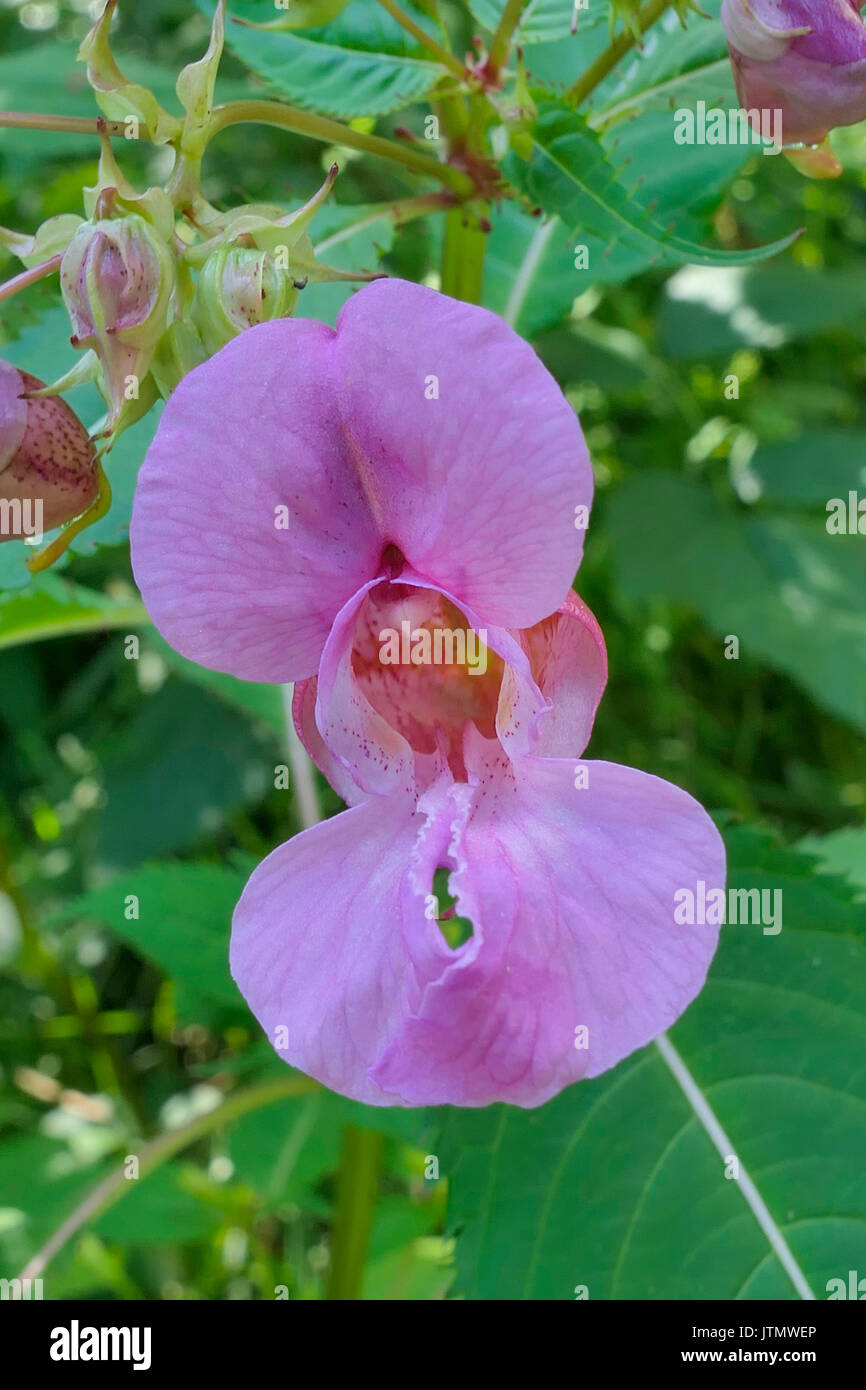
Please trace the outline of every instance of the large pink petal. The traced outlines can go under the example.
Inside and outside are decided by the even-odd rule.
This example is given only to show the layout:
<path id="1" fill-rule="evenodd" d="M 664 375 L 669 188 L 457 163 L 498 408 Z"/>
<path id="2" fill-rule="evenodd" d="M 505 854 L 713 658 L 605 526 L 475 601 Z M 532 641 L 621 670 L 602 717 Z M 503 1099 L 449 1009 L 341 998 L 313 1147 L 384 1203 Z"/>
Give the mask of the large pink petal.
<path id="1" fill-rule="evenodd" d="M 336 331 L 308 320 L 278 320 L 250 329 L 184 378 L 170 399 L 140 473 L 131 529 L 133 572 L 159 631 L 184 655 L 210 667 L 253 680 L 295 680 L 312 676 L 334 617 L 361 585 L 379 573 L 385 547 L 397 547 L 414 570 L 496 621 L 517 627 L 539 620 L 557 606 L 579 563 L 583 532 L 574 528 L 574 509 L 592 498 L 591 472 L 577 417 L 531 349 L 496 316 L 414 285 L 392 280 L 367 286 L 344 307 Z M 439 400 L 425 399 L 425 379 L 439 377 Z M 274 525 L 279 508 L 289 508 L 288 529 Z"/>
<path id="2" fill-rule="evenodd" d="M 311 676 L 336 612 L 378 568 L 382 538 L 366 506 L 360 480 L 336 410 L 333 371 L 333 330 L 308 320 L 278 320 L 250 329 L 184 378 L 166 405 L 157 433 L 140 471 L 131 524 L 132 559 L 136 580 L 155 625 L 178 651 L 201 664 L 251 680 L 285 681 Z M 289 507 L 288 530 L 275 526 L 276 507 Z"/>
<path id="3" fill-rule="evenodd" d="M 382 279 L 349 300 L 339 316 L 337 352 L 342 412 L 366 475 L 370 504 L 388 538 L 398 545 L 412 568 L 496 625 L 527 627 L 555 610 L 572 581 L 582 553 L 583 531 L 575 528 L 575 509 L 592 501 L 592 472 L 577 416 L 531 348 L 495 314 L 404 281 Z"/>
<path id="4" fill-rule="evenodd" d="M 538 1105 L 581 1076 L 595 1076 L 653 1038 L 678 1017 L 701 988 L 716 945 L 718 927 L 676 924 L 676 890 L 723 886 L 725 856 L 717 830 L 695 801 L 666 782 L 614 764 L 589 762 L 589 787 L 575 789 L 571 762 L 528 758 L 515 765 L 475 740 L 476 787 L 441 779 L 416 804 L 400 794 L 373 798 L 281 846 L 254 872 L 234 916 L 231 956 L 234 978 L 272 1042 L 286 1029 L 285 1059 L 345 1095 L 374 1104 Z M 434 871 L 448 866 L 459 912 L 473 921 L 473 937 L 455 950 L 446 945 L 430 905 Z M 580 1028 L 588 1029 L 588 1048 L 574 1046 Z"/>
<path id="5" fill-rule="evenodd" d="M 724 849 L 712 821 L 690 796 L 664 781 L 615 764 L 588 762 L 589 786 L 575 789 L 572 762 L 526 758 L 505 776 L 501 761 L 479 762 L 481 797 L 467 823 L 460 847 L 460 867 L 450 880 L 460 913 L 474 922 L 474 937 L 455 953 L 460 962 L 427 986 L 421 1005 L 372 1073 L 378 1084 L 412 1104 L 484 1105 L 500 1099 L 524 1107 L 537 1106 L 574 1080 L 604 1072 L 672 1024 L 701 989 L 717 943 L 718 927 L 676 925 L 674 896 L 677 889 L 724 886 Z M 588 1029 L 588 1048 L 575 1047 L 579 1027 Z"/>
<path id="6" fill-rule="evenodd" d="M 337 1091 L 372 1105 L 400 1104 L 400 1097 L 371 1081 L 369 1070 L 420 1002 L 426 981 L 448 967 L 452 954 L 435 921 L 424 913 L 433 873 L 451 833 L 448 816 L 441 810 L 429 817 L 414 811 L 412 801 L 396 795 L 373 798 L 305 832 L 275 850 L 254 872 L 234 913 L 230 963 L 235 980 L 272 1044 L 280 1042 L 279 1027 L 288 1031 L 283 1058 Z"/>

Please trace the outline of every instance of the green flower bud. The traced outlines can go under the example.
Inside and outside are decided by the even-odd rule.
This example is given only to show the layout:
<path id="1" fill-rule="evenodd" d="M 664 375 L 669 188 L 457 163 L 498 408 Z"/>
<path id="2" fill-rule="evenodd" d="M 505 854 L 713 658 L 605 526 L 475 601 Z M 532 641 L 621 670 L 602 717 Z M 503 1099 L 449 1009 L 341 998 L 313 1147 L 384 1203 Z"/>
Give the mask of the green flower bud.
<path id="1" fill-rule="evenodd" d="M 274 318 L 291 316 L 298 299 L 298 289 L 288 265 L 281 267 L 273 254 L 249 245 L 220 246 L 208 259 L 200 271 L 193 309 L 193 319 L 208 354 L 213 354 L 246 328 Z"/>

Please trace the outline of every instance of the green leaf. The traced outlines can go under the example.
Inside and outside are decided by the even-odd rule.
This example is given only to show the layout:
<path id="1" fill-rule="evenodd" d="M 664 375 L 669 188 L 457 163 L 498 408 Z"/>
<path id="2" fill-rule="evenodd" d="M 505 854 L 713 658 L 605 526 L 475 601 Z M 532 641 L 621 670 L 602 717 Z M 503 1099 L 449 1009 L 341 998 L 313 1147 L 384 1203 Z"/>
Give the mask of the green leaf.
<path id="1" fill-rule="evenodd" d="M 488 239 L 484 271 L 484 304 L 499 314 L 527 339 L 559 322 L 569 312 L 576 296 L 591 281 L 575 270 L 572 239 L 558 217 L 532 218 L 513 203 L 505 202 L 493 215 L 493 229 Z"/>
<path id="2" fill-rule="evenodd" d="M 53 108 L 65 115 L 98 118 L 100 112 L 87 80 L 85 66 L 76 60 L 76 45 L 53 39 L 0 56 L 0 109 L 42 112 L 53 107 L 46 94 L 54 96 Z M 33 162 L 44 159 L 59 160 L 88 154 L 97 159 L 99 151 L 97 136 L 24 129 L 0 129 L 0 150 L 6 160 L 32 171 Z M 171 68 L 116 49 L 119 64 L 130 82 L 148 87 L 162 105 L 176 114 L 181 114 L 175 92 L 177 72 Z M 236 81 L 220 81 L 217 86 L 216 101 L 225 101 L 248 93 L 248 89 Z"/>
<path id="3" fill-rule="evenodd" d="M 213 671 L 186 659 L 172 648 L 154 629 L 148 633 L 145 645 L 150 650 L 157 652 L 171 669 L 184 678 L 215 694 L 232 706 L 261 721 L 282 740 L 285 736 L 286 720 L 283 704 L 282 686 L 244 681 L 224 673 Z"/>
<path id="4" fill-rule="evenodd" d="M 226 39 L 233 52 L 288 101 L 302 108 L 341 118 L 383 115 L 426 96 L 447 73 L 445 69 L 429 59 L 409 56 L 406 34 L 375 4 L 356 0 L 339 17 L 321 30 L 306 32 L 304 36 L 289 32 L 261 32 L 228 22 Z M 253 18 L 253 5 L 233 4 L 233 12 Z M 213 7 L 204 0 L 196 0 L 200 8 L 210 14 Z M 257 6 L 254 17 L 262 18 L 262 10 Z M 384 46 L 377 52 L 377 42 Z"/>
<path id="5" fill-rule="evenodd" d="M 136 869 L 64 905 L 52 920 L 65 922 L 85 920 L 99 923 L 164 972 L 176 985 L 178 1014 L 186 1021 L 225 1016 L 246 1017 L 246 1009 L 228 971 L 229 932 L 232 913 L 244 886 L 244 876 L 227 868 L 201 864 L 162 864 Z M 132 896 L 138 899 L 138 919 L 127 917 Z"/>
<path id="6" fill-rule="evenodd" d="M 747 269 L 734 266 L 726 268 L 685 268 L 667 281 L 659 317 L 660 340 L 665 354 L 682 361 L 726 355 L 743 346 L 774 349 L 817 332 L 856 321 L 866 308 L 866 286 L 859 271 L 831 271 L 786 264 Z"/>
<path id="7" fill-rule="evenodd" d="M 515 37 L 516 42 L 522 45 L 531 45 L 566 40 L 571 44 L 570 53 L 571 61 L 576 64 L 583 55 L 583 49 L 580 42 L 589 31 L 603 27 L 607 34 L 607 16 L 597 12 L 579 11 L 575 14 L 575 0 L 529 0 L 521 14 Z M 496 29 L 505 6 L 505 0 L 470 0 L 469 7 L 474 18 L 492 33 Z M 576 16 L 577 32 L 572 34 L 572 26 Z"/>
<path id="8" fill-rule="evenodd" d="M 542 102 L 531 134 L 533 153 L 528 163 L 511 153 L 505 161 L 505 174 L 525 196 L 551 214 L 558 215 L 579 243 L 592 236 L 604 243 L 606 257 L 620 249 L 628 256 L 638 256 L 642 263 L 720 265 L 750 264 L 774 255 L 791 244 L 797 233 L 764 247 L 736 251 L 704 247 L 676 234 L 636 199 L 637 189 L 628 189 L 620 180 L 599 140 L 579 113 L 556 102 Z"/>
<path id="9" fill-rule="evenodd" d="M 97 854 L 103 863 L 114 867 L 127 866 L 189 847 L 220 829 L 230 815 L 259 801 L 273 784 L 274 758 L 270 734 L 264 742 L 253 725 L 239 719 L 222 701 L 185 682 L 171 680 L 155 695 L 145 700 L 139 713 L 117 733 L 96 745 L 102 764 L 106 801 L 98 822 Z"/>
<path id="10" fill-rule="evenodd" d="M 317 260 L 338 269 L 349 271 L 376 271 L 382 258 L 392 247 L 395 229 L 394 217 L 389 205 L 343 205 L 329 202 L 317 214 L 313 229 Z M 342 305 L 362 286 L 343 282 L 321 283 L 308 285 L 303 292 L 296 313 L 334 325 Z"/>
<path id="11" fill-rule="evenodd" d="M 620 582 L 630 597 L 642 600 L 654 595 L 695 608 L 721 640 L 732 634 L 740 639 L 740 658 L 757 657 L 792 677 L 825 708 L 860 728 L 866 727 L 866 614 L 862 605 L 866 563 L 860 536 L 829 536 L 823 521 L 807 517 L 785 518 L 723 510 L 705 486 L 670 474 L 637 477 L 623 485 L 609 503 L 608 517 Z"/>
<path id="12" fill-rule="evenodd" d="M 557 324 L 568 312 L 575 298 L 592 285 L 620 282 L 644 271 L 657 258 L 656 244 L 621 240 L 612 245 L 608 239 L 587 233 L 583 227 L 576 236 L 557 217 L 531 217 L 513 202 L 505 202 L 494 214 L 485 265 L 485 304 L 501 314 L 527 338 Z M 668 118 L 649 112 L 601 136 L 608 159 L 618 167 L 625 167 L 644 208 L 652 205 L 656 221 L 661 224 L 676 216 L 680 230 L 694 243 L 710 232 L 710 218 L 724 189 L 748 156 L 747 150 L 692 147 L 678 150 L 678 159 L 660 158 L 659 154 L 670 134 Z M 575 254 L 578 244 L 587 247 L 588 268 L 583 268 Z M 706 274 L 741 274 L 737 271 L 714 271 Z"/>
<path id="13" fill-rule="evenodd" d="M 221 1212 L 201 1199 L 184 1181 L 189 1167 L 182 1162 L 165 1164 L 141 1178 L 128 1181 L 122 1200 L 109 1208 L 94 1221 L 91 1230 L 100 1238 L 125 1247 L 145 1247 L 157 1245 L 178 1245 L 205 1239 L 213 1234 L 222 1222 Z"/>
<path id="14" fill-rule="evenodd" d="M 11 1278 L 37 1250 L 86 1195 L 109 1172 L 109 1165 L 103 1161 L 97 1164 L 77 1158 L 66 1144 L 42 1134 L 7 1135 L 0 1149 L 0 1275 Z M 49 1296 L 51 1272 L 45 1277 Z"/>
<path id="15" fill-rule="evenodd" d="M 806 857 L 777 847 L 754 829 L 729 833 L 730 887 L 782 891 L 783 927 L 779 935 L 764 935 L 760 926 L 723 926 L 721 945 L 704 991 L 671 1032 L 670 1041 L 641 1050 L 605 1076 L 573 1086 L 541 1109 L 527 1112 L 500 1106 L 479 1112 L 452 1112 L 443 1143 L 443 1171 L 450 1174 L 451 1223 L 458 1231 L 456 1292 L 477 1299 L 573 1299 L 582 1285 L 591 1299 L 795 1299 L 803 1277 L 819 1299 L 826 1296 L 826 1282 L 862 1264 L 866 1179 L 860 1159 L 866 1143 L 866 1073 L 861 1065 L 866 989 L 866 911 L 839 880 L 814 875 Z M 722 1126 L 724 1157 L 707 1130 L 710 1115 Z M 741 1180 L 725 1177 L 727 1156 L 739 1159 Z M 764 1229 L 748 1178 L 768 1211 Z M 687 1069 L 682 1081 L 670 1069 L 680 1063 Z M 780 1236 L 782 1259 L 770 1243 Z"/>
<path id="16" fill-rule="evenodd" d="M 830 498 L 847 498 L 849 490 L 866 489 L 866 435 L 855 430 L 826 429 L 805 432 L 793 439 L 757 447 L 748 468 L 759 484 L 761 500 L 780 502 L 790 505 L 819 508 L 823 513 Z"/>
<path id="17" fill-rule="evenodd" d="M 128 631 L 149 623 L 146 612 L 140 602 L 133 598 L 118 600 L 62 579 L 58 574 L 45 573 L 25 593 L 0 595 L 0 649 L 40 640 L 77 633 L 122 629 Z"/>
<path id="18" fill-rule="evenodd" d="M 823 836 L 810 836 L 803 839 L 800 846 L 804 851 L 816 856 L 822 872 L 843 876 L 858 889 L 858 900 L 866 903 L 866 826 L 860 826 L 842 829 Z"/>
<path id="19" fill-rule="evenodd" d="M 665 111 L 692 106 L 701 99 L 710 108 L 737 109 L 739 104 L 733 81 L 726 37 L 720 21 L 721 0 L 702 0 L 701 9 L 710 16 L 710 23 L 703 16 L 689 15 L 685 27 L 671 10 L 647 33 L 642 50 L 635 49 L 617 70 L 617 78 L 608 79 L 602 87 L 593 112 L 594 124 L 635 111 Z"/>

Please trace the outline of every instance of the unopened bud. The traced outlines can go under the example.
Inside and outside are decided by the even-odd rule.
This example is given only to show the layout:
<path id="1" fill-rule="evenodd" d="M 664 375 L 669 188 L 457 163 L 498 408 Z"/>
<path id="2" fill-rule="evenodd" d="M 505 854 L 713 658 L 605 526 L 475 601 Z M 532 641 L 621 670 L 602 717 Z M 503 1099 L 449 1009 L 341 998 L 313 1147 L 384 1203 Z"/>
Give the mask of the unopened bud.
<path id="1" fill-rule="evenodd" d="M 194 304 L 193 317 L 207 352 L 212 354 L 245 329 L 270 319 L 290 316 L 297 302 L 298 292 L 292 272 L 278 267 L 274 255 L 251 246 L 221 246 L 207 260 L 200 271 Z"/>
<path id="2" fill-rule="evenodd" d="M 58 397 L 28 399 L 26 394 L 43 388 L 42 381 L 0 360 L 0 541 L 28 535 L 41 540 L 41 534 L 85 512 L 94 500 L 98 490 L 98 478 L 93 447 L 86 430 L 66 402 Z"/>
<path id="3" fill-rule="evenodd" d="M 866 116 L 866 29 L 861 18 L 862 0 L 723 0 L 721 15 L 728 41 L 734 77 L 740 102 L 749 112 L 780 111 L 783 145 L 818 145 L 834 127 L 856 124 Z"/>
<path id="4" fill-rule="evenodd" d="M 109 217 L 81 224 L 65 252 L 60 269 L 61 288 L 73 329 L 73 346 L 94 349 L 102 365 L 106 394 L 114 420 L 123 408 L 128 379 L 145 377 L 155 348 L 166 327 L 167 313 L 175 278 L 174 259 L 168 244 L 147 220 L 134 212 L 120 217 Z"/>

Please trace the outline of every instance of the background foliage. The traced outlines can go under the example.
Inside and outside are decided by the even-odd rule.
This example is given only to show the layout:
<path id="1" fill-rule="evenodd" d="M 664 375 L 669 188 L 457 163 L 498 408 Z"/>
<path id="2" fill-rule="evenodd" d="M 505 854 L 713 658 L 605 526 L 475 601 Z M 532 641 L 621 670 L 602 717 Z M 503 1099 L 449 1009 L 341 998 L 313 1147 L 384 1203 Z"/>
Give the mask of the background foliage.
<path id="1" fill-rule="evenodd" d="M 866 280 L 866 134 L 858 128 L 835 137 L 846 176 L 831 184 L 804 181 L 785 161 L 740 148 L 672 150 L 670 103 L 735 104 L 716 1 L 684 31 L 665 24 L 603 84 L 587 117 L 571 114 L 558 97 L 608 41 L 602 6 L 570 37 L 571 3 L 536 0 L 520 31 L 531 82 L 544 86 L 530 165 L 511 154 L 506 172 L 528 201 L 495 209 L 485 268 L 485 301 L 531 340 L 581 415 L 599 488 L 578 587 L 604 626 L 612 671 L 589 753 L 657 773 L 689 789 L 716 814 L 728 837 L 734 885 L 783 888 L 785 921 L 779 937 L 728 927 L 707 989 L 671 1034 L 820 1298 L 827 1279 L 865 1265 L 863 1002 L 866 998 L 866 621 L 863 538 L 827 536 L 825 502 L 866 484 Z M 372 1112 L 310 1087 L 231 1117 L 232 1097 L 285 1084 L 288 1073 L 261 1038 L 226 969 L 230 912 L 251 865 L 298 828 L 291 793 L 274 788 L 273 768 L 288 757 L 280 693 L 194 668 L 150 631 L 131 579 L 125 535 L 137 467 L 156 422 L 153 414 L 125 435 L 109 459 L 115 499 L 108 517 L 78 538 L 61 569 L 30 581 L 18 542 L 0 545 L 0 1275 L 12 1275 L 102 1177 L 157 1136 L 201 1124 L 173 1157 L 132 1183 L 61 1250 L 46 1274 L 46 1297 L 199 1299 L 320 1298 L 326 1286 L 340 1147 L 347 1122 L 382 1130 L 385 1162 L 364 1286 L 365 1298 L 570 1298 L 584 1284 L 593 1298 L 795 1298 L 797 1294 L 655 1047 L 534 1112 Z M 390 135 L 396 122 L 420 134 L 441 70 L 372 0 L 356 0 L 324 29 L 268 36 L 231 25 L 220 94 L 268 93 Z M 305 200 L 335 156 L 342 167 L 335 198 L 314 225 L 324 260 L 436 282 L 442 230 L 435 217 L 396 228 L 380 208 L 425 186 L 382 162 L 266 128 L 225 131 L 208 156 L 205 193 L 216 203 Z M 94 111 L 74 47 L 89 25 L 87 3 L 4 3 L 0 10 L 0 108 Z M 0 131 L 0 224 L 26 228 L 79 205 L 81 185 L 95 180 L 96 143 L 86 136 Z M 156 0 L 121 7 L 117 47 L 126 70 L 172 108 L 176 70 L 204 50 L 208 5 Z M 49 380 L 71 364 L 67 322 L 50 281 L 3 307 L 1 354 Z M 459 54 L 497 22 L 500 0 L 442 6 Z M 333 321 L 347 286 L 306 289 L 298 312 Z M 161 179 L 163 154 L 132 145 L 122 153 L 133 177 Z M 86 421 L 101 413 L 89 388 L 69 398 Z M 236 0 L 233 12 L 267 18 L 268 5 Z M 127 634 L 140 634 L 140 659 L 125 659 Z M 740 660 L 725 660 L 727 636 L 740 637 Z M 575 245 L 589 248 L 589 270 L 575 270 Z M 123 915 L 128 894 L 141 900 L 139 921 Z M 728 375 L 740 378 L 740 399 L 725 399 Z M 322 783 L 326 811 L 340 803 Z"/>

